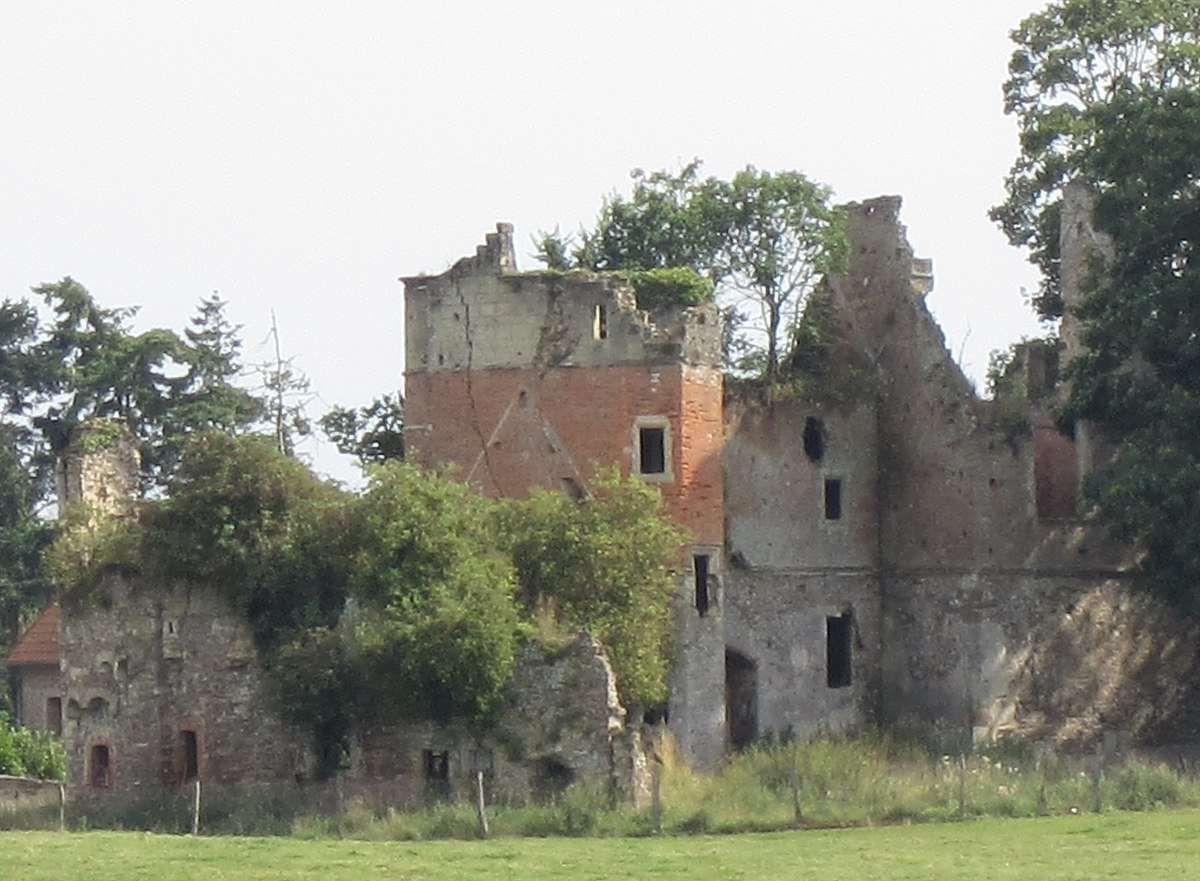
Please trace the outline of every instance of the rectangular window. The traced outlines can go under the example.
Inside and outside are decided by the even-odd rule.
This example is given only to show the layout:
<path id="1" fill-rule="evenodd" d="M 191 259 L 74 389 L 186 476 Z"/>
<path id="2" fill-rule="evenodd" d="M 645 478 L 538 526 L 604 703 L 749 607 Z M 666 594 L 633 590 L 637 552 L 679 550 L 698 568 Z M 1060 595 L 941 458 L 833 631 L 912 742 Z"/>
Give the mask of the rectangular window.
<path id="1" fill-rule="evenodd" d="M 104 744 L 94 744 L 91 748 L 89 756 L 88 781 L 91 786 L 98 787 L 107 787 L 111 785 L 110 751 L 108 746 Z"/>
<path id="2" fill-rule="evenodd" d="M 852 650 L 853 616 L 852 612 L 846 612 L 839 616 L 827 617 L 827 687 L 832 688 L 849 687 L 852 683 Z"/>
<path id="3" fill-rule="evenodd" d="M 840 478 L 826 478 L 824 482 L 824 515 L 826 520 L 840 520 L 842 516 L 842 482 Z"/>
<path id="4" fill-rule="evenodd" d="M 443 801 L 448 799 L 451 794 L 449 771 L 449 751 L 426 749 L 423 753 L 424 779 L 426 798 L 436 801 Z"/>
<path id="5" fill-rule="evenodd" d="M 709 579 L 710 557 L 706 555 L 693 555 L 695 607 L 702 618 L 707 614 L 710 606 Z"/>
<path id="6" fill-rule="evenodd" d="M 605 305 L 596 305 L 594 310 L 593 319 L 593 334 L 595 340 L 602 340 L 606 339 L 608 334 L 607 325 L 607 313 Z"/>
<path id="7" fill-rule="evenodd" d="M 53 734 L 58 735 L 62 735 L 62 703 L 60 697 L 49 697 L 46 702 L 46 730 Z"/>
<path id="8" fill-rule="evenodd" d="M 659 427 L 643 426 L 638 429 L 639 447 L 639 473 L 644 474 L 663 474 L 666 470 L 665 428 Z"/>

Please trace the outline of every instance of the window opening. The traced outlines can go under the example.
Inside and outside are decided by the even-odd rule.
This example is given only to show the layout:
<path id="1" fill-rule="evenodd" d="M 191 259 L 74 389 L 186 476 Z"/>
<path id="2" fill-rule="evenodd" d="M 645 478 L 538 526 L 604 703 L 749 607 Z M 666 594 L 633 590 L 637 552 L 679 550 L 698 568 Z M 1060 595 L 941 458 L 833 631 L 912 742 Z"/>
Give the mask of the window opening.
<path id="1" fill-rule="evenodd" d="M 557 757 L 544 757 L 537 760 L 533 765 L 533 772 L 531 782 L 531 786 L 535 800 L 541 802 L 552 801 L 563 793 L 576 779 L 575 771 Z"/>
<path id="2" fill-rule="evenodd" d="M 423 751 L 424 780 L 427 797 L 436 800 L 443 800 L 450 798 L 449 759 L 449 753 L 446 751 L 427 749 Z"/>
<path id="3" fill-rule="evenodd" d="M 842 482 L 840 478 L 826 478 L 824 482 L 824 515 L 826 520 L 840 520 L 842 516 Z"/>
<path id="4" fill-rule="evenodd" d="M 741 750 L 750 746 L 757 736 L 757 666 L 754 660 L 727 646 L 725 653 L 725 688 L 726 712 L 729 742 L 733 749 Z"/>
<path id="5" fill-rule="evenodd" d="M 96 787 L 107 787 L 111 785 L 110 751 L 108 746 L 103 744 L 96 744 L 91 747 L 88 777 L 89 784 Z"/>
<path id="6" fill-rule="evenodd" d="M 666 472 L 665 428 L 660 427 L 650 427 L 644 426 L 639 428 L 639 471 L 643 474 L 661 474 Z"/>
<path id="7" fill-rule="evenodd" d="M 709 579 L 710 571 L 710 556 L 706 555 L 693 555 L 694 583 L 695 607 L 701 617 L 707 615 L 710 607 Z"/>
<path id="8" fill-rule="evenodd" d="M 594 339 L 598 340 L 602 340 L 606 339 L 608 334 L 607 321 L 607 311 L 605 306 L 599 304 L 594 307 L 593 322 L 593 331 Z"/>
<path id="9" fill-rule="evenodd" d="M 46 729 L 51 733 L 57 735 L 62 735 L 62 701 L 60 697 L 49 697 L 46 702 Z"/>
<path id="10" fill-rule="evenodd" d="M 852 651 L 853 613 L 847 610 L 843 615 L 827 617 L 827 687 L 832 688 L 849 687 L 852 683 Z"/>
<path id="11" fill-rule="evenodd" d="M 811 462 L 820 462 L 824 455 L 825 447 L 824 429 L 820 420 L 811 416 L 806 418 L 802 437 L 804 452 Z"/>
<path id="12" fill-rule="evenodd" d="M 184 730 L 180 731 L 182 754 L 182 782 L 189 782 L 199 778 L 199 745 L 197 732 L 193 730 Z"/>

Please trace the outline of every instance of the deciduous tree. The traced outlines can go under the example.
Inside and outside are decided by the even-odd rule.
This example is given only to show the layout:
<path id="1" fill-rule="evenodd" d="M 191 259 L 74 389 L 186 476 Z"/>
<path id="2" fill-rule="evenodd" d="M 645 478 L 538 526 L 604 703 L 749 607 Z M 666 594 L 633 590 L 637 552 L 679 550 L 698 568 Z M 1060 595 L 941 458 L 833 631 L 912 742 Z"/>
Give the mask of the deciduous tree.
<path id="1" fill-rule="evenodd" d="M 1200 210 L 1200 89 L 1126 92 L 1088 110 L 1087 124 L 1094 130 L 1092 144 L 1080 160 L 1080 172 L 1099 189 L 1094 222 L 1113 237 L 1113 258 L 1097 268 L 1079 310 L 1087 352 L 1069 366 L 1072 394 L 1066 417 L 1089 419 L 1122 441 L 1115 460 L 1091 478 L 1088 493 L 1102 519 L 1143 550 L 1142 571 L 1151 585 L 1182 608 L 1200 616 L 1200 432 Z"/>
<path id="2" fill-rule="evenodd" d="M 1044 318 L 1061 316 L 1063 306 L 1059 282 L 1058 228 L 1062 186 L 1081 172 L 1083 158 L 1096 141 L 1098 116 L 1087 112 L 1124 94 L 1180 88 L 1195 89 L 1200 83 L 1200 6 L 1192 0 L 1055 0 L 1042 11 L 1026 18 L 1011 34 L 1015 45 L 1004 90 L 1005 110 L 1017 118 L 1021 149 L 1005 182 L 1007 198 L 990 212 L 1014 245 L 1030 248 L 1030 259 L 1041 270 L 1042 280 L 1034 305 Z"/>

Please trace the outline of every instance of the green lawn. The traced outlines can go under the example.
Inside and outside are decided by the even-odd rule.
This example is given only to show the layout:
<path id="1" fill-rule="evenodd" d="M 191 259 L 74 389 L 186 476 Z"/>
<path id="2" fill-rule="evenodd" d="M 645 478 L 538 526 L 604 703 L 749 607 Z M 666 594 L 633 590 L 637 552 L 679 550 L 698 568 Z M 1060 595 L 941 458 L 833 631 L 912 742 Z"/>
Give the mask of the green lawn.
<path id="1" fill-rule="evenodd" d="M 381 877 L 434 881 L 517 879 L 524 881 L 591 881 L 595 879 L 654 879 L 658 881 L 711 881 L 715 879 L 839 881 L 977 879 L 992 881 L 1048 881 L 1109 879 L 1166 881 L 1200 874 L 1200 811 L 1183 811 L 1070 816 L 1029 820 L 992 820 L 938 825 L 684 838 L 622 839 L 509 839 L 480 842 L 419 842 L 306 841 L 287 838 L 199 838 L 104 832 L 65 834 L 42 832 L 0 832 L 0 878 L 27 881 L 105 881 L 213 879 L 317 879 L 321 881 Z"/>

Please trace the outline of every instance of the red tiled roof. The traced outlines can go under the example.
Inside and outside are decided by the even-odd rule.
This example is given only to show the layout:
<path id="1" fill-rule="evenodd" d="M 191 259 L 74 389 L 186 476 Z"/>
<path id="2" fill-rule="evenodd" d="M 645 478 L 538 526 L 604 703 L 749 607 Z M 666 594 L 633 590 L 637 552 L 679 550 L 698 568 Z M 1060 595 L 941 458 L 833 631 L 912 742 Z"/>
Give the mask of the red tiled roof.
<path id="1" fill-rule="evenodd" d="M 57 602 L 50 605 L 21 636 L 8 655 L 7 662 L 9 666 L 40 665 L 57 665 L 59 660 L 58 634 L 60 617 L 60 607 Z"/>

